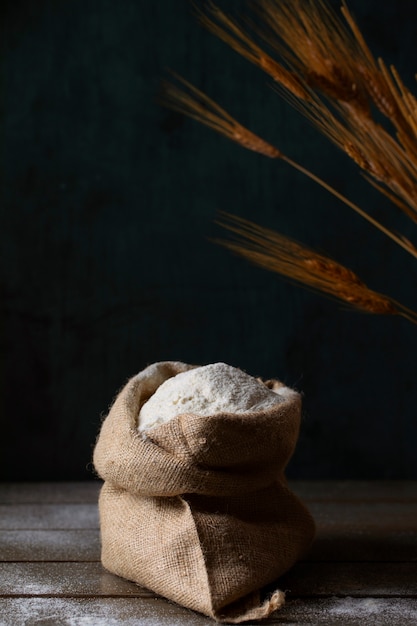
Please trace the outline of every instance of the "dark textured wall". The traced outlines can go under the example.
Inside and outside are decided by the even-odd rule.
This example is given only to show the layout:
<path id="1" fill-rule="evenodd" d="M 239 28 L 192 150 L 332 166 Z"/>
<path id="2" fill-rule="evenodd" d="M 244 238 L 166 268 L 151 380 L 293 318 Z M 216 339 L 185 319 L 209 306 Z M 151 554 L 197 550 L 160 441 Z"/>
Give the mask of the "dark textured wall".
<path id="1" fill-rule="evenodd" d="M 417 350 L 417 328 L 401 319 L 363 316 L 292 285 L 233 256 L 208 240 L 224 234 L 214 222 L 218 209 L 236 213 L 285 233 L 332 255 L 358 272 L 367 283 L 417 309 L 416 262 L 340 203 L 287 166 L 244 151 L 197 124 L 158 106 L 155 102 L 159 82 L 170 66 L 214 97 L 245 124 L 326 179 L 338 189 L 416 241 L 416 230 L 365 184 L 354 167 L 272 91 L 266 77 L 197 25 L 186 0 L 17 0 L 2 2 L 2 114 L 3 118 L 1 300 L 1 479 L 89 479 L 91 452 L 102 416 L 125 380 L 151 362 L 170 359 L 203 364 L 221 360 L 263 377 L 278 377 L 304 393 L 304 414 L 300 442 L 288 474 L 302 478 L 417 478 L 417 390 L 413 360 Z M 413 1 L 351 0 L 350 5 L 375 52 L 395 63 L 409 84 L 414 83 L 416 27 Z M 222 4 L 233 9 L 245 6 L 243 1 L 231 0 Z"/>

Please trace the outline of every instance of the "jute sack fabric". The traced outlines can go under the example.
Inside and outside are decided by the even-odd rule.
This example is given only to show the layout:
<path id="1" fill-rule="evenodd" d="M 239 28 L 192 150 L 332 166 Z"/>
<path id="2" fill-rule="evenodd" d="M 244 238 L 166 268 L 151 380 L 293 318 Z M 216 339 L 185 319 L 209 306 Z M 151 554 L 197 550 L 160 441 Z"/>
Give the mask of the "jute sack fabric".
<path id="1" fill-rule="evenodd" d="M 102 426 L 94 452 L 94 466 L 104 482 L 99 500 L 102 552 L 102 563 L 109 571 L 142 585 L 184 606 L 205 614 L 220 622 L 236 623 L 265 617 L 284 604 L 284 592 L 277 590 L 263 598 L 262 588 L 274 581 L 294 564 L 310 544 L 314 533 L 314 523 L 308 511 L 288 489 L 283 471 L 292 454 L 298 436 L 300 417 L 300 396 L 292 391 L 275 407 L 263 411 L 240 414 L 226 413 L 205 416 L 182 414 L 149 431 L 146 437 L 137 432 L 137 420 L 141 406 L 167 378 L 194 367 L 180 362 L 161 362 L 150 366 L 129 381 L 119 394 Z M 277 381 L 268 381 L 267 385 L 274 390 L 283 385 Z"/>

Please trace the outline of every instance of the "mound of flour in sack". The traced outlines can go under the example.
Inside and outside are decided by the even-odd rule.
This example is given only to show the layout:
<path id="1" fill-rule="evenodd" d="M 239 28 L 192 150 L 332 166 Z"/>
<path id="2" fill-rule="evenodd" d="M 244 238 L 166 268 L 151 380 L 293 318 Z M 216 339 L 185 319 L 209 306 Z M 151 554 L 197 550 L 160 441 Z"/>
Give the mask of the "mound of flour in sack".
<path id="1" fill-rule="evenodd" d="M 190 413 L 207 416 L 218 413 L 245 413 L 251 411 L 258 411 L 267 409 L 283 401 L 284 397 L 292 392 L 285 385 L 275 391 L 271 390 L 258 380 L 239 369 L 221 362 L 195 368 L 178 374 L 165 381 L 142 407 L 139 414 L 138 427 L 139 431 L 146 431 L 165 422 L 182 413 Z"/>

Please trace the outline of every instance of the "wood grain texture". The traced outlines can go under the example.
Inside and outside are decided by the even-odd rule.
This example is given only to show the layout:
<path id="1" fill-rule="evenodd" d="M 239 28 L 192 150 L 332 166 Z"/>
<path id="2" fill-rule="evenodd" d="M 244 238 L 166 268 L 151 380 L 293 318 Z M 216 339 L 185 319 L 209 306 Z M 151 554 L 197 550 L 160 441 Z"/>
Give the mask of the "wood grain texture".
<path id="1" fill-rule="evenodd" d="M 278 581 L 279 587 L 288 591 L 289 597 L 330 597 L 334 595 L 341 596 L 368 597 L 417 597 L 417 563 L 310 563 L 299 563 L 286 575 Z M 105 571 L 98 562 L 34 563 L 0 563 L 0 595 L 7 596 L 35 595 L 40 596 L 76 596 L 89 597 L 115 595 L 142 597 L 150 592 L 134 584 L 114 576 Z"/>
<path id="2" fill-rule="evenodd" d="M 100 543 L 98 530 L 44 530 L 1 530 L 0 535 L 0 561 L 6 562 L 11 561 L 100 561 Z"/>
<path id="3" fill-rule="evenodd" d="M 87 483 L 0 484 L 0 626 L 64 625 L 71 626 L 112 626 L 140 624 L 147 626 L 200 626 L 212 624 L 211 620 L 167 601 L 148 590 L 105 571 L 100 562 L 100 544 L 97 499 L 100 486 L 99 481 Z M 352 483 L 335 481 L 328 483 L 290 483 L 315 516 L 318 536 L 306 556 L 278 581 L 278 586 L 287 592 L 287 602 L 283 610 L 266 620 L 267 624 L 374 626 L 414 625 L 417 621 L 417 483 Z"/>
<path id="4" fill-rule="evenodd" d="M 289 597 L 327 597 L 334 596 L 375 597 L 412 597 L 417 598 L 417 563 L 399 563 L 335 562 L 329 563 L 313 562 L 311 563 L 298 563 L 279 581 L 282 588 L 288 590 Z"/>
<path id="5" fill-rule="evenodd" d="M 100 480 L 92 481 L 78 482 L 6 482 L 0 483 L 0 504 L 41 504 L 69 503 L 73 504 L 88 503 L 97 503 L 98 496 L 102 483 Z"/>
<path id="6" fill-rule="evenodd" d="M 335 480 L 317 481 L 290 480 L 289 484 L 292 490 L 302 499 L 309 502 L 328 501 L 334 503 L 338 501 L 344 502 L 349 501 L 371 503 L 379 500 L 386 503 L 405 501 L 409 503 L 417 500 L 417 481 L 339 481 Z M 0 503 L 96 503 L 102 483 L 99 479 L 82 482 L 0 482 Z"/>
<path id="7" fill-rule="evenodd" d="M 0 596 L 44 596 L 51 597 L 55 596 L 78 597 L 127 596 L 147 597 L 156 595 L 133 583 L 113 575 L 104 570 L 100 563 L 46 562 L 42 563 L 0 563 Z"/>
<path id="8" fill-rule="evenodd" d="M 388 534 L 383 528 L 371 529 L 362 529 L 361 526 L 327 530 L 319 525 L 316 538 L 313 544 L 304 559 L 310 561 L 357 561 L 361 562 L 365 561 L 374 562 L 382 561 L 395 562 L 417 562 L 417 530 L 407 531 L 391 529 Z"/>
<path id="9" fill-rule="evenodd" d="M 213 626 L 214 622 L 210 619 L 159 598 L 102 598 L 98 599 L 84 598 L 0 598 L 0 626 L 87 626 Z M 329 599 L 306 599 L 289 601 L 278 613 L 261 623 L 270 625 L 303 626 L 390 626 L 411 626 L 417 623 L 417 599 L 335 598 Z M 246 626 L 256 626 L 253 622 Z"/>
<path id="10" fill-rule="evenodd" d="M 385 503 L 406 501 L 408 503 L 413 501 L 417 501 L 417 481 L 353 481 L 303 481 L 290 481 L 291 487 L 299 497 L 306 501 L 328 501 L 332 503 L 339 501 L 346 502 L 363 502 L 368 503 L 380 501 Z"/>
<path id="11" fill-rule="evenodd" d="M 39 529 L 98 529 L 99 526 L 97 504 L 41 504 L 20 504 L 0 505 L 0 529 L 16 530 Z"/>

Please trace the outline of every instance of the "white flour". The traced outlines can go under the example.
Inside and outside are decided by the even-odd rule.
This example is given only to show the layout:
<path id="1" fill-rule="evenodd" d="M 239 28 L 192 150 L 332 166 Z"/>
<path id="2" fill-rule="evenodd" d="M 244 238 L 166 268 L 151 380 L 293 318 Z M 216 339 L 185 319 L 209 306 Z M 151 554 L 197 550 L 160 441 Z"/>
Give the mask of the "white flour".
<path id="1" fill-rule="evenodd" d="M 283 401 L 284 396 L 293 391 L 284 386 L 275 392 L 241 370 L 223 363 L 215 363 L 186 371 L 168 379 L 163 383 L 142 407 L 139 414 L 138 431 L 145 431 L 168 421 L 179 414 L 186 413 L 192 413 L 200 415 L 210 415 L 221 412 L 242 413 L 250 411 L 266 409 Z"/>

